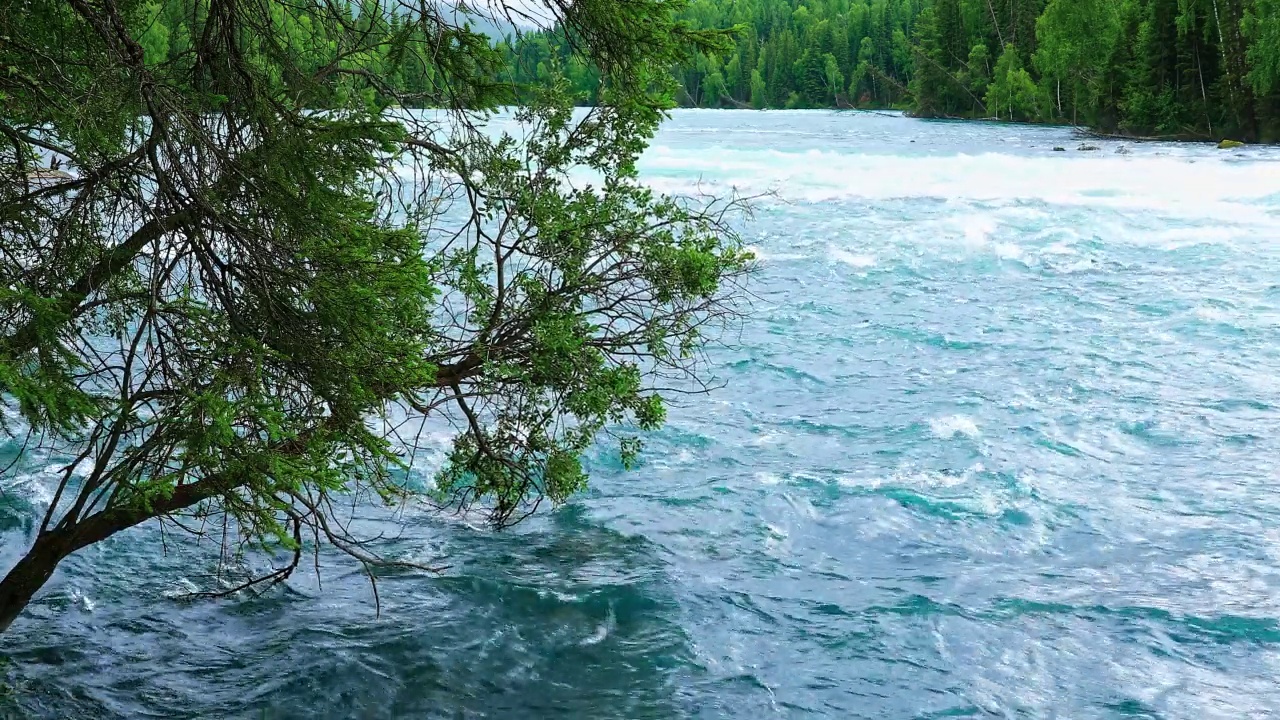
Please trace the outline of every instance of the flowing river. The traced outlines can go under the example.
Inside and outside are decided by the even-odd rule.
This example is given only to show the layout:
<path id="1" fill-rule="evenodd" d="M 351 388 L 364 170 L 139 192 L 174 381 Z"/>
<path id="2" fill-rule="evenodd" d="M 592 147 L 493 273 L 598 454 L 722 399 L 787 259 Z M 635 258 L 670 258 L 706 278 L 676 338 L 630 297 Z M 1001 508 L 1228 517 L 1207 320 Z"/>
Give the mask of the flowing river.
<path id="1" fill-rule="evenodd" d="M 752 317 L 711 359 L 723 390 L 684 402 L 649 443 L 642 467 L 625 473 L 603 454 L 592 459 L 593 491 L 564 507 L 497 536 L 460 521 L 410 513 L 404 532 L 387 544 L 453 565 L 440 579 L 393 573 L 379 580 L 380 618 L 363 572 L 337 557 L 294 577 L 288 587 L 240 601 L 182 601 L 194 573 L 209 573 L 211 553 L 160 538 L 154 526 L 116 538 L 73 557 L 4 641 L 0 717 L 213 718 L 1261 718 L 1280 706 L 1280 150 L 1105 142 L 1085 153 L 1068 129 L 922 121 L 870 113 L 679 111 L 640 164 L 645 177 L 662 191 L 772 191 L 743 230 L 760 258 Z M 0 499 L 0 565 L 14 560 L 58 458 L 29 456 Z M 0 447 L 0 465 L 19 449 Z"/>

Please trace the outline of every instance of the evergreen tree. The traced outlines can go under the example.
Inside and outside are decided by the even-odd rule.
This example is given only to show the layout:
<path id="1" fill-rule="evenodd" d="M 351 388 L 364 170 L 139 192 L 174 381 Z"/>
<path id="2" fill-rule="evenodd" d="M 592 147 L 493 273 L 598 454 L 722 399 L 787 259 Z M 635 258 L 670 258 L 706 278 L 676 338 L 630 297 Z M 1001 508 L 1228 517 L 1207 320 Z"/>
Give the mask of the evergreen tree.
<path id="1" fill-rule="evenodd" d="M 1250 79 L 1255 91 L 1260 95 L 1268 95 L 1280 89 L 1280 0 L 1258 0 L 1256 6 L 1248 8 L 1244 21 L 1244 29 L 1250 40 L 1248 59 L 1251 66 Z"/>
<path id="2" fill-rule="evenodd" d="M 1053 98 L 1057 117 L 1071 120 L 1074 124 L 1079 121 L 1081 108 L 1085 113 L 1085 120 L 1091 123 L 1097 120 L 1094 110 L 1100 90 L 1097 85 L 1102 76 L 1102 67 L 1107 57 L 1106 47 L 1115 43 L 1119 25 L 1117 4 L 1108 0 L 1051 0 L 1037 24 L 1038 48 L 1034 55 L 1034 65 Z"/>
<path id="3" fill-rule="evenodd" d="M 700 379 L 696 359 L 705 328 L 732 318 L 735 290 L 751 259 L 721 219 L 736 203 L 707 210 L 655 194 L 636 179 L 635 163 L 672 100 L 670 69 L 696 51 L 709 58 L 727 50 L 720 33 L 693 31 L 672 16 L 684 5 L 666 0 L 580 0 L 560 6 L 559 36 L 575 38 L 570 50 L 532 57 L 545 84 L 523 89 L 519 137 L 495 137 L 480 125 L 513 94 L 505 61 L 523 45 L 495 48 L 487 37 L 425 5 L 419 13 L 367 0 L 356 9 L 324 0 L 242 3 L 32 0 L 0 7 L 0 346 L 0 434 L 68 457 L 46 511 L 29 530 L 27 551 L 0 581 L 0 632 L 8 628 L 67 556 L 143 523 L 222 539 L 226 553 L 257 547 L 292 559 L 239 587 L 281 582 L 298 566 L 305 546 L 332 545 L 363 567 L 420 567 L 406 559 L 382 557 L 348 530 L 343 504 L 420 502 L 460 511 L 471 508 L 499 527 L 518 521 L 544 501 L 561 502 L 585 486 L 581 456 L 608 427 L 656 428 L 665 417 L 660 388 Z M 418 429 L 428 421 L 453 429 L 450 451 L 432 484 L 411 475 Z M 583 118 L 572 113 L 570 83 L 596 83 L 597 107 Z M 639 450 L 639 437 L 625 433 L 615 451 L 627 466 Z M 566 180 L 578 168 L 599 174 L 601 183 L 587 188 Z M 404 112 L 410 103 L 437 106 L 441 112 Z"/>
<path id="4" fill-rule="evenodd" d="M 677 70 L 686 103 L 762 107 L 900 107 L 926 117 L 994 117 L 1076 123 L 1114 132 L 1182 137 L 1280 139 L 1280 0 L 701 0 L 683 15 L 696 28 L 737 28 L 737 46 L 717 58 L 725 93 L 707 93 L 702 85 L 713 71 L 701 58 Z M 985 101 L 993 88 L 1004 106 L 999 112 Z"/>

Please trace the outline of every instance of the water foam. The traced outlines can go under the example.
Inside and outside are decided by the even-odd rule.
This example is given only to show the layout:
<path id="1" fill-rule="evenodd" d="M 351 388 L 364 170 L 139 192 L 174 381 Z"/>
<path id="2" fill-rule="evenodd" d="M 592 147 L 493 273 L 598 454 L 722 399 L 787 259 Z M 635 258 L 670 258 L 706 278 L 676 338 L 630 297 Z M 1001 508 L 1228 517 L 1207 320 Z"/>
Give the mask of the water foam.
<path id="1" fill-rule="evenodd" d="M 937 418 L 930 418 L 929 423 L 930 429 L 935 436 L 941 439 L 949 439 L 959 436 L 967 437 L 972 439 L 977 438 L 981 435 L 978 425 L 973 419 L 965 415 L 956 414 Z"/>
<path id="2" fill-rule="evenodd" d="M 864 269 L 876 266 L 876 258 L 870 255 L 854 253 L 844 249 L 832 247 L 828 252 L 828 256 L 832 261 L 844 264 L 857 269 Z"/>
<path id="3" fill-rule="evenodd" d="M 731 350 L 713 349 L 712 367 L 732 371 L 731 387 L 678 408 L 637 473 L 593 462 L 592 490 L 513 534 L 488 532 L 480 515 L 414 517 L 388 555 L 413 560 L 444 548 L 457 568 L 438 581 L 382 582 L 385 622 L 374 619 L 364 574 L 326 571 L 323 595 L 239 607 L 228 601 L 169 611 L 137 596 L 134 572 L 162 552 L 157 533 L 139 533 L 109 546 L 110 564 L 78 557 L 64 567 L 64 579 L 94 578 L 95 617 L 56 612 L 16 628 L 19 651 L 52 685 L 44 698 L 98 696 L 128 715 L 259 715 L 280 709 L 313 714 L 393 699 L 407 713 L 529 714 L 561 704 L 563 717 L 666 716 L 700 706 L 743 718 L 810 708 L 825 717 L 1057 714 L 1073 717 L 1109 712 L 1172 717 L 1261 716 L 1280 703 L 1276 683 L 1280 530 L 1274 530 L 1280 405 L 1274 332 L 1238 333 L 1203 316 L 1221 315 L 1254 329 L 1280 316 L 1277 191 L 1267 195 L 1265 225 L 1219 176 L 1275 185 L 1262 164 L 1200 161 L 1177 176 L 1198 186 L 1165 199 L 1102 175 L 1070 206 L 1044 200 L 1085 183 L 1051 173 L 1108 169 L 1105 160 L 971 156 L 992 171 L 1021 164 L 1049 175 L 1019 184 L 951 172 L 952 157 L 864 158 L 832 127 L 866 122 L 828 113 L 717 114 L 702 144 L 773 124 L 798 133 L 740 145 L 749 154 L 770 143 L 805 164 L 736 177 L 695 166 L 706 147 L 680 141 L 682 116 L 676 115 L 671 170 L 656 181 L 687 189 L 701 172 L 725 187 L 741 181 L 841 194 L 852 201 L 813 206 L 765 200 L 748 232 L 767 254 L 752 287 L 761 298 Z M 1014 147 L 999 138 L 1017 132 L 1028 149 L 1063 130 L 893 120 L 895 131 L 936 147 Z M 162 661 L 181 656 L 201 667 L 202 691 L 174 697 Z M 326 678 L 321 697 L 307 684 L 271 685 L 302 652 Z M 1144 146 L 1124 161 L 1127 173 L 1156 172 L 1169 163 Z M 857 167 L 839 180 L 824 161 L 884 166 L 881 179 Z M 825 155 L 792 151 L 803 132 L 828 149 Z M 245 642 L 262 661 L 247 669 L 230 650 Z M 295 634 L 312 638 L 291 654 L 278 640 Z M 859 256 L 879 263 L 872 273 L 847 267 Z M 104 652 L 67 652 L 62 637 Z M 448 438 L 425 436 L 433 458 Z M 140 637 L 154 661 L 132 656 Z M 930 199 L 940 186 L 958 199 Z"/>
<path id="4" fill-rule="evenodd" d="M 582 639 L 578 644 L 584 647 L 597 645 L 605 641 L 616 626 L 617 623 L 615 611 L 610 604 L 604 622 L 600 623 L 592 635 Z"/>
<path id="5" fill-rule="evenodd" d="M 941 198 L 975 201 L 1040 201 L 1061 205 L 1157 210 L 1170 216 L 1225 219 L 1263 223 L 1275 222 L 1263 204 L 1280 192 L 1280 175 L 1272 163 L 1229 161 L 1211 156 L 1193 164 L 1182 158 L 1168 156 L 1064 158 L 991 153 L 948 156 L 899 156 L 816 150 L 792 151 L 714 147 L 690 151 L 657 144 L 642 158 L 641 167 L 658 190 L 687 192 L 695 187 L 734 188 L 748 194 L 775 192 L 786 201 L 817 202 L 857 199 Z"/>
<path id="6" fill-rule="evenodd" d="M 758 262 L 786 262 L 806 259 L 805 255 L 798 253 L 764 251 L 759 245 L 748 245 L 745 249 L 751 253 Z"/>

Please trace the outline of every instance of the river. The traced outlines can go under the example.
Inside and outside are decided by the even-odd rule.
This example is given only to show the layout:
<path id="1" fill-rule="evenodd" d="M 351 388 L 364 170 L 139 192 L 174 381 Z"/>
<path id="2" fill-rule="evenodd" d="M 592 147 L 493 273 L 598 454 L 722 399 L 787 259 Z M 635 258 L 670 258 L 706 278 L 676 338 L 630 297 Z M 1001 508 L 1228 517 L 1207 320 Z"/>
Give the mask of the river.
<path id="1" fill-rule="evenodd" d="M 872 113 L 677 111 L 640 164 L 644 177 L 658 189 L 770 191 L 743 232 L 760 257 L 752 317 L 712 361 L 723 390 L 681 404 L 631 473 L 593 456 L 591 493 L 501 535 L 454 520 L 410 513 L 394 546 L 453 565 L 440 579 L 388 574 L 380 580 L 380 617 L 362 572 L 335 558 L 296 576 L 286 588 L 236 602 L 181 601 L 193 573 L 208 572 L 209 554 L 161 539 L 154 528 L 128 533 L 74 556 L 5 640 L 0 717 L 159 718 L 1231 718 L 1262 717 L 1280 706 L 1280 211 L 1280 151 L 1098 141 L 1085 153 L 1068 129 L 915 120 Z M 34 456 L 0 499 L 0 562 L 12 563 L 55 459 Z"/>

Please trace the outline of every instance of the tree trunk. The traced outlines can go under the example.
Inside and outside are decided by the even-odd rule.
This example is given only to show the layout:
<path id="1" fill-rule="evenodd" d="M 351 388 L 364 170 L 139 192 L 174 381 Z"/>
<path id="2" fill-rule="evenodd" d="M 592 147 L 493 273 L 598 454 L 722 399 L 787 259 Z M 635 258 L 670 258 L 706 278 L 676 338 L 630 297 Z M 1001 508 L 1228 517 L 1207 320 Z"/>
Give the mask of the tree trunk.
<path id="1" fill-rule="evenodd" d="M 168 497 L 153 499 L 149 505 L 134 504 L 107 509 L 69 524 L 38 535 L 31 548 L 0 582 L 0 634 L 7 630 L 35 595 L 49 580 L 59 562 L 78 550 L 106 539 L 117 533 L 157 517 L 161 517 L 193 506 L 217 495 L 232 491 L 245 481 L 243 477 L 227 474 L 216 474 L 194 482 L 178 485 Z M 281 442 L 275 449 L 286 454 L 301 451 L 306 445 L 301 437 Z"/>
<path id="2" fill-rule="evenodd" d="M 993 25 L 997 35 L 1000 45 L 1001 51 L 1003 51 L 1005 44 L 1001 31 L 999 22 L 991 0 L 986 0 L 992 17 Z"/>
<path id="3" fill-rule="evenodd" d="M 60 533 L 50 533 L 39 537 L 30 550 L 10 571 L 0 583 L 0 634 L 4 633 L 51 577 L 58 563 L 73 551 L 69 539 Z"/>
<path id="4" fill-rule="evenodd" d="M 1207 90 L 1204 78 L 1203 67 L 1200 55 L 1199 40 L 1198 37 L 1195 41 L 1195 55 L 1200 87 L 1202 91 L 1202 99 L 1205 112 L 1208 130 L 1211 138 L 1214 134 L 1212 120 L 1210 113 L 1210 107 L 1207 97 Z"/>
<path id="5" fill-rule="evenodd" d="M 149 520 L 187 509 L 218 496 L 234 492 L 249 480 L 243 472 L 224 472 L 207 476 L 201 479 L 177 485 L 167 496 L 155 497 L 146 502 L 134 502 L 106 508 L 94 514 L 74 520 L 67 518 L 53 529 L 38 535 L 29 551 L 0 582 L 0 634 L 7 630 L 34 596 L 50 579 L 58 563 L 76 551 L 102 541 L 120 532 Z M 306 451 L 310 440 L 316 432 L 338 428 L 336 420 L 331 417 L 291 438 L 279 441 L 269 448 L 271 452 L 287 455 L 296 455 Z M 442 368 L 438 378 L 457 383 L 458 371 Z M 469 359 L 452 367 L 459 368 L 468 366 Z"/>
<path id="6" fill-rule="evenodd" d="M 1238 0 L 1227 0 L 1224 4 L 1227 9 L 1229 34 L 1226 39 L 1230 44 L 1230 52 L 1233 69 L 1230 76 L 1235 86 L 1239 102 L 1235 108 L 1242 130 L 1242 139 L 1251 142 L 1256 142 L 1260 134 L 1255 99 L 1252 86 L 1246 81 L 1249 71 L 1247 58 L 1248 44 L 1241 29 L 1244 9 Z"/>

